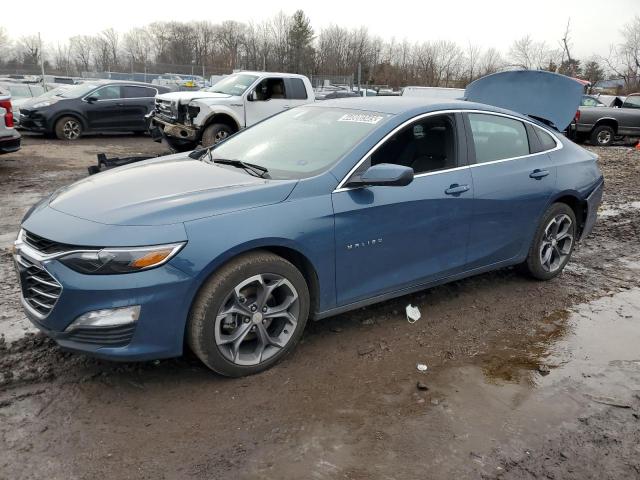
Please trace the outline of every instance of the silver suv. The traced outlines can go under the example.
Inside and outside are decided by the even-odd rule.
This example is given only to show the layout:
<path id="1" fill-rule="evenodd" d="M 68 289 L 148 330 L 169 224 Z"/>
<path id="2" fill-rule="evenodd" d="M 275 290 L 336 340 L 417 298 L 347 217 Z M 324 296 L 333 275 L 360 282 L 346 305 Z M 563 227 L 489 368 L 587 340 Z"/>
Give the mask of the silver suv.
<path id="1" fill-rule="evenodd" d="M 20 149 L 21 137 L 14 127 L 14 121 L 11 100 L 11 96 L 6 90 L 0 89 L 0 154 L 15 152 Z"/>

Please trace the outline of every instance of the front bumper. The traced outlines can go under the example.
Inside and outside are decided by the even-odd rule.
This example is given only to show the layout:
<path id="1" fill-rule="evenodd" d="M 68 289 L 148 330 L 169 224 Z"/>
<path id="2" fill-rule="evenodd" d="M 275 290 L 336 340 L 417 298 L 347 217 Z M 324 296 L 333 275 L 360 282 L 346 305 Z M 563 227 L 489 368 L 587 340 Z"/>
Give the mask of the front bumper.
<path id="1" fill-rule="evenodd" d="M 173 357 L 182 355 L 184 331 L 193 291 L 192 278 L 169 263 L 157 268 L 136 273 L 117 275 L 84 275 L 70 269 L 56 259 L 44 259 L 27 245 L 16 243 L 14 257 L 22 288 L 21 299 L 26 315 L 35 326 L 58 343 L 63 348 L 110 360 L 134 361 Z M 124 325 L 104 327 L 85 327 L 67 330 L 69 326 L 78 316 L 90 311 L 122 307 L 140 304 L 140 315 L 136 322 Z M 58 298 L 49 302 L 51 309 L 35 310 L 33 300 L 43 300 L 29 291 L 28 276 L 35 274 L 40 278 L 59 285 L 60 289 L 42 291 Z M 24 265 L 31 265 L 31 271 Z"/>
<path id="2" fill-rule="evenodd" d="M 24 130 L 41 133 L 45 133 L 49 131 L 47 124 L 47 120 L 44 115 L 35 111 L 29 110 L 25 110 L 21 109 L 20 112 L 19 127 Z"/>
<path id="3" fill-rule="evenodd" d="M 10 136 L 0 137 L 0 154 L 12 153 L 18 151 L 21 147 L 21 137 L 20 133 L 14 130 Z"/>
<path id="4" fill-rule="evenodd" d="M 196 128 L 179 123 L 173 123 L 152 113 L 148 117 L 149 129 L 154 139 L 158 137 L 158 131 L 163 136 L 173 141 L 192 143 L 199 141 L 200 130 Z"/>

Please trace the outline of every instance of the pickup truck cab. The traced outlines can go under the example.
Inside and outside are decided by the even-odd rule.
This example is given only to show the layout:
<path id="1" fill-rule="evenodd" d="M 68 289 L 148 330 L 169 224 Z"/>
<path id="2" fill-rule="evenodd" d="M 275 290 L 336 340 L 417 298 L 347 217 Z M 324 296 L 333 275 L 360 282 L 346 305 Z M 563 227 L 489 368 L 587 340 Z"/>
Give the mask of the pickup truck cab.
<path id="1" fill-rule="evenodd" d="M 210 146 L 219 142 L 238 131 L 285 110 L 301 105 L 314 102 L 315 98 L 311 84 L 307 77 L 295 74 L 247 71 L 233 74 L 225 77 L 211 87 L 199 91 L 185 92 L 175 92 L 157 95 L 154 109 L 148 116 L 150 130 L 155 141 L 160 141 L 164 138 L 171 147 L 179 151 L 193 150 L 200 142 L 203 146 Z"/>
<path id="2" fill-rule="evenodd" d="M 576 116 L 569 129 L 569 135 L 579 141 L 589 139 L 593 145 L 602 146 L 610 146 L 616 138 L 635 137 L 640 137 L 640 94 L 635 93 L 626 97 L 619 106 L 609 107 L 593 97 L 589 96 L 584 96 Z"/>

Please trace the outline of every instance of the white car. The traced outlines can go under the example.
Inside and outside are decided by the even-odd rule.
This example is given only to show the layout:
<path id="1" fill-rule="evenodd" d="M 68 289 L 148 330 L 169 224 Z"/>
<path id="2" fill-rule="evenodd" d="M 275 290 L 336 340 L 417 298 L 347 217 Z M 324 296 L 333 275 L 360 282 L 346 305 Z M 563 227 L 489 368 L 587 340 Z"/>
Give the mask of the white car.
<path id="1" fill-rule="evenodd" d="M 164 138 L 171 147 L 179 151 L 193 150 L 199 142 L 204 146 L 209 146 L 219 142 L 236 132 L 284 110 L 315 101 L 315 96 L 310 82 L 306 76 L 286 73 L 256 72 L 237 72 L 224 78 L 211 87 L 197 91 L 173 92 L 157 95 L 154 110 L 148 115 L 149 125 L 154 140 L 160 141 Z"/>

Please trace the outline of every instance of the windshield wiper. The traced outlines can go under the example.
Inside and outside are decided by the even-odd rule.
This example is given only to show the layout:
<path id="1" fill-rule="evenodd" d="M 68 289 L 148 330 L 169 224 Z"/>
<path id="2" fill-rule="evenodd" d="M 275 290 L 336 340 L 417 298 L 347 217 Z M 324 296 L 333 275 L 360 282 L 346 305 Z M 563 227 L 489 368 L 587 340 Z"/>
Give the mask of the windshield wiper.
<path id="1" fill-rule="evenodd" d="M 253 173 L 261 178 L 265 178 L 265 176 L 268 172 L 268 169 L 262 166 L 234 159 L 214 159 L 213 163 L 235 166 L 235 167 L 242 168 Z"/>

